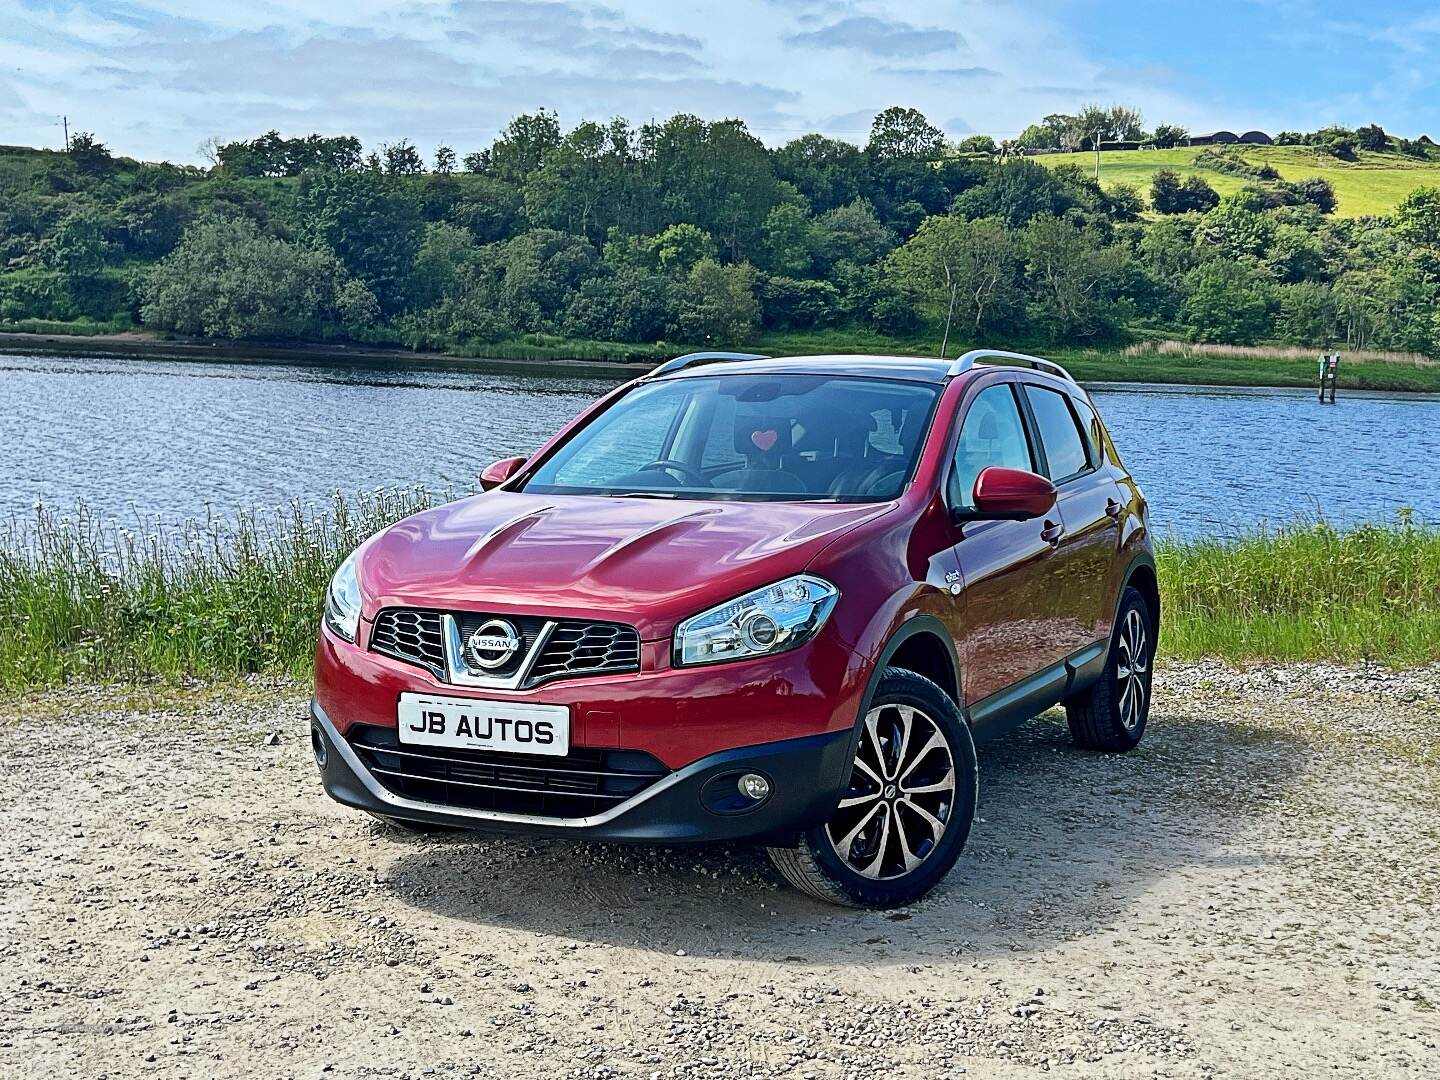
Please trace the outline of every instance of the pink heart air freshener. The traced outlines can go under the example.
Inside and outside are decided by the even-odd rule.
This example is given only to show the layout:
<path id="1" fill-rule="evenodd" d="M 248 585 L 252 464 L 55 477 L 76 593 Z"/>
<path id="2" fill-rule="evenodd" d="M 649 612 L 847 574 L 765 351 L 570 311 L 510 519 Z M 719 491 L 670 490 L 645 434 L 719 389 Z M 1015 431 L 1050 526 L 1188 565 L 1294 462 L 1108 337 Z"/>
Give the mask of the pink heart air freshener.
<path id="1" fill-rule="evenodd" d="M 753 431 L 750 437 L 752 443 L 763 452 L 767 452 L 773 448 L 778 440 L 778 432 L 773 429 Z"/>

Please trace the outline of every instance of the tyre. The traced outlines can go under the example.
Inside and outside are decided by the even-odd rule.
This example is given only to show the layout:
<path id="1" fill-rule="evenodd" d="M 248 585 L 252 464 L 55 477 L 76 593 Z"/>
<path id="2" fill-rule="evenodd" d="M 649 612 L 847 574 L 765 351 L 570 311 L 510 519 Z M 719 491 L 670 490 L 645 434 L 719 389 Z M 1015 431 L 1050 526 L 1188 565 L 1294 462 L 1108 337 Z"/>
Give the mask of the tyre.
<path id="1" fill-rule="evenodd" d="M 1127 586 L 1122 598 L 1105 668 L 1097 682 L 1065 702 L 1067 718 L 1073 741 L 1082 748 L 1108 752 L 1124 752 L 1133 749 L 1143 737 L 1150 708 L 1155 627 L 1147 602 L 1138 590 Z"/>
<path id="2" fill-rule="evenodd" d="M 955 703 L 932 681 L 905 669 L 888 668 L 860 725 L 858 748 L 847 785 L 831 820 L 802 834 L 793 847 L 767 849 L 773 863 L 793 886 L 824 901 L 854 907 L 887 908 L 913 902 L 934 887 L 953 866 L 965 844 L 974 818 L 978 792 L 977 759 L 969 728 Z"/>

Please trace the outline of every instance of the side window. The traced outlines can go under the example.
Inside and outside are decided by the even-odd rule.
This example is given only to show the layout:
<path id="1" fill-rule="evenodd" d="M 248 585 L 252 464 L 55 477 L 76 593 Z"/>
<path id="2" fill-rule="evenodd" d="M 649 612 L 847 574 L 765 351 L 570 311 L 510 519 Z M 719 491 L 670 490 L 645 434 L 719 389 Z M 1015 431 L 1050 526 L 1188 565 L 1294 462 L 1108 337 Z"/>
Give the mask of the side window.
<path id="1" fill-rule="evenodd" d="M 1090 466 L 1086 445 L 1065 394 L 1026 383 L 1024 389 L 1034 416 L 1047 461 L 1051 480 L 1058 483 L 1086 471 Z"/>
<path id="2" fill-rule="evenodd" d="M 1088 448 L 1091 466 L 1097 467 L 1104 461 L 1104 433 L 1097 414 L 1089 404 L 1073 397 L 1071 401 L 1079 417 L 1082 429 L 1088 436 Z"/>
<path id="3" fill-rule="evenodd" d="M 952 507 L 971 507 L 975 480 L 985 467 L 998 466 L 1032 471 L 1034 466 L 1025 430 L 1011 385 L 1007 383 L 986 388 L 973 400 L 964 418 L 957 445 L 954 464 L 950 476 L 948 497 Z"/>

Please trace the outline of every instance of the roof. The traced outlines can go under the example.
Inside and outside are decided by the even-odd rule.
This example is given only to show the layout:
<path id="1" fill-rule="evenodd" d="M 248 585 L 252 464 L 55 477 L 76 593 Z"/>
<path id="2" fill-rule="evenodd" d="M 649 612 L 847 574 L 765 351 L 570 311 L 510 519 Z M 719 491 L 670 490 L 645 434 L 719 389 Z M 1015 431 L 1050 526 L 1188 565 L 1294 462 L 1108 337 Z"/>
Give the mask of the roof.
<path id="1" fill-rule="evenodd" d="M 945 382 L 953 360 L 931 358 L 859 354 L 830 354 L 825 355 L 779 357 L 697 364 L 659 377 L 666 378 L 684 378 L 720 374 L 792 374 L 797 373 L 889 378 L 938 383 Z"/>

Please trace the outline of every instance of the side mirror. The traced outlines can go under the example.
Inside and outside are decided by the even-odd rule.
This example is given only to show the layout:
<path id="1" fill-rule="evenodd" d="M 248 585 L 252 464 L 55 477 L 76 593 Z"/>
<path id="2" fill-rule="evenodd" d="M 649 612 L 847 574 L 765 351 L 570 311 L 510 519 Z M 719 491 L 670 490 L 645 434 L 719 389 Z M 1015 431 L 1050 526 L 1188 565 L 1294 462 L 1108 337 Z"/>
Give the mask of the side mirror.
<path id="1" fill-rule="evenodd" d="M 973 508 L 956 508 L 951 513 L 956 522 L 987 520 L 1026 520 L 1042 516 L 1053 509 L 1057 496 L 1056 488 L 1048 479 L 1029 471 L 996 466 L 990 466 L 981 470 L 975 481 L 972 497 Z"/>
<path id="2" fill-rule="evenodd" d="M 482 491 L 488 491 L 503 484 L 518 472 L 527 459 L 523 457 L 513 457 L 498 461 L 488 466 L 481 472 L 479 480 Z"/>

